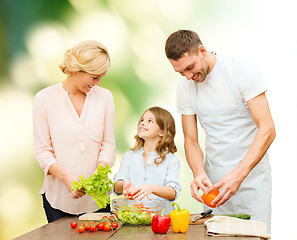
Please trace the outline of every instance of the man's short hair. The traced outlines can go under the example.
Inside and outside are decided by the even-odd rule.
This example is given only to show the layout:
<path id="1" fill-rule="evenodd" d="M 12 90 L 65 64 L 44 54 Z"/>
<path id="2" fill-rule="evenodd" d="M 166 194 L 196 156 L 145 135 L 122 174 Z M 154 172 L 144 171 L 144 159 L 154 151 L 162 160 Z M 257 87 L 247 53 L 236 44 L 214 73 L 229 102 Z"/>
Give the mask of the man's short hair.
<path id="1" fill-rule="evenodd" d="M 167 58 L 175 60 L 175 61 L 182 57 L 186 52 L 192 53 L 194 52 L 198 52 L 198 49 L 201 44 L 202 46 L 202 43 L 197 33 L 193 31 L 189 30 L 178 30 L 170 35 L 167 40 L 166 43 L 165 47 L 165 51 Z"/>

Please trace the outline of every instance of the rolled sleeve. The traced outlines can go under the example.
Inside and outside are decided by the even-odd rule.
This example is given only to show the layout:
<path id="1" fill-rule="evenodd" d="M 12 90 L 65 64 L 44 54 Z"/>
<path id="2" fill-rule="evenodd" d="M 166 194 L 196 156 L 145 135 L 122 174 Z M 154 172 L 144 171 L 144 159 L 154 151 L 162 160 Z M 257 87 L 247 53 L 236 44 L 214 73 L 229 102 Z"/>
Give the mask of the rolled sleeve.
<path id="1" fill-rule="evenodd" d="M 116 148 L 114 132 L 115 115 L 115 111 L 113 98 L 111 92 L 107 99 L 105 108 L 104 127 L 103 134 L 103 138 L 101 147 L 101 151 L 99 153 L 98 158 L 98 162 L 103 161 L 107 162 L 108 165 L 112 167 L 114 165 L 116 158 Z"/>
<path id="2" fill-rule="evenodd" d="M 39 164 L 45 175 L 47 175 L 49 168 L 52 164 L 56 162 L 54 151 L 51 140 L 50 135 L 46 112 L 42 104 L 42 98 L 40 94 L 37 94 L 34 100 L 33 107 L 33 131 L 34 149 L 34 153 L 37 160 Z"/>
<path id="3" fill-rule="evenodd" d="M 179 177 L 181 168 L 179 160 L 176 156 L 172 155 L 172 157 L 170 160 L 167 173 L 166 181 L 165 185 L 167 186 L 171 186 L 176 192 L 175 200 L 174 198 L 172 201 L 175 201 L 177 198 L 181 190 L 181 185 L 179 181 Z"/>
<path id="4" fill-rule="evenodd" d="M 125 153 L 122 158 L 121 161 L 120 167 L 118 172 L 115 174 L 114 178 L 114 182 L 118 181 L 119 180 L 124 180 L 122 181 L 130 180 L 129 175 L 129 166 L 128 159 L 129 161 L 128 153 Z"/>

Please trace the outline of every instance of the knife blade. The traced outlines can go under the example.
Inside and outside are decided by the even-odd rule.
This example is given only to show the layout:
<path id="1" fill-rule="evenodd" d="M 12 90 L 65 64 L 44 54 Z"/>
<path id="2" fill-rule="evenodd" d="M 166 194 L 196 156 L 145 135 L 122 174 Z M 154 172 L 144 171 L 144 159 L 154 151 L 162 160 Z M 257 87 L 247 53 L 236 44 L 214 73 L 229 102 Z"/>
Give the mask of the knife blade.
<path id="1" fill-rule="evenodd" d="M 205 217 L 211 214 L 213 212 L 211 211 L 213 210 L 209 209 L 206 211 L 201 213 L 194 216 L 193 215 L 192 222 L 196 222 L 197 220 Z"/>

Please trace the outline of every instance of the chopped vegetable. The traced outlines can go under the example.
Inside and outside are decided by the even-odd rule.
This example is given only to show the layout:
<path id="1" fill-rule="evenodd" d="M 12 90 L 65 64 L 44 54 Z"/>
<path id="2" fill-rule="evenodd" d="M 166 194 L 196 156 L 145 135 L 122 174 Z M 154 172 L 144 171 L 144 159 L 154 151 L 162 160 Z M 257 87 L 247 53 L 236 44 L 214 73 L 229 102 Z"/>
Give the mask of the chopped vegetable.
<path id="1" fill-rule="evenodd" d="M 108 173 L 111 173 L 110 167 L 108 165 L 104 167 L 99 164 L 96 171 L 93 175 L 88 178 L 86 178 L 82 175 L 79 177 L 80 181 L 74 181 L 71 187 L 74 191 L 78 190 L 79 189 L 83 189 L 85 193 L 91 196 L 94 201 L 95 201 L 97 206 L 99 209 L 104 208 L 105 208 L 110 201 L 109 197 L 107 193 L 110 192 L 113 186 L 113 182 L 109 179 L 108 178 Z"/>
<path id="2" fill-rule="evenodd" d="M 137 225 L 150 225 L 152 221 L 152 217 L 156 214 L 151 211 L 150 211 L 143 209 L 143 204 L 134 204 L 133 207 L 126 207 L 118 210 L 117 215 L 120 221 L 126 224 Z"/>

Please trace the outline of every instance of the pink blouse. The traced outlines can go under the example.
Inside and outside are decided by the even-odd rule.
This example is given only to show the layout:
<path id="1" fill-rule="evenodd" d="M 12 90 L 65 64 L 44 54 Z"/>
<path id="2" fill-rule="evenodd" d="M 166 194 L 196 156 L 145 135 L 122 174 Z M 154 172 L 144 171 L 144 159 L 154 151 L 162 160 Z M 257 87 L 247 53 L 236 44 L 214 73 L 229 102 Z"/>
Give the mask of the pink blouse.
<path id="1" fill-rule="evenodd" d="M 84 104 L 81 116 L 79 117 L 68 95 L 68 93 L 63 87 L 61 82 L 40 91 L 35 95 L 33 110 L 34 148 L 35 156 L 40 166 L 43 170 L 45 174 L 44 181 L 40 194 L 45 193 L 47 199 L 53 208 L 58 209 L 71 214 L 78 214 L 88 212 L 92 212 L 98 209 L 95 203 L 88 194 L 78 199 L 72 199 L 70 194 L 65 185 L 56 177 L 48 173 L 48 169 L 53 163 L 57 162 L 67 171 L 77 176 L 82 174 L 86 177 L 92 176 L 97 167 L 99 161 L 106 161 L 108 165 L 113 166 L 116 158 L 116 152 L 114 132 L 114 121 L 115 115 L 113 98 L 111 92 L 98 86 L 94 86 L 87 95 Z"/>

